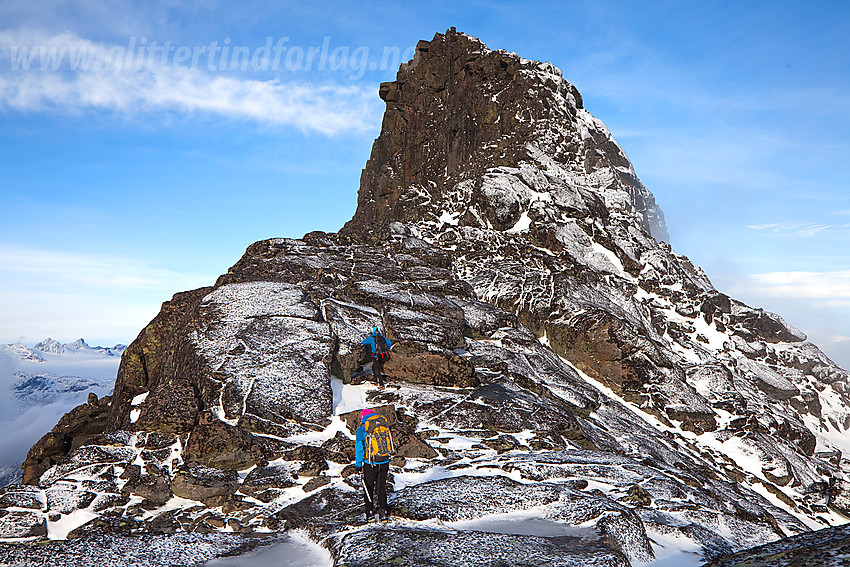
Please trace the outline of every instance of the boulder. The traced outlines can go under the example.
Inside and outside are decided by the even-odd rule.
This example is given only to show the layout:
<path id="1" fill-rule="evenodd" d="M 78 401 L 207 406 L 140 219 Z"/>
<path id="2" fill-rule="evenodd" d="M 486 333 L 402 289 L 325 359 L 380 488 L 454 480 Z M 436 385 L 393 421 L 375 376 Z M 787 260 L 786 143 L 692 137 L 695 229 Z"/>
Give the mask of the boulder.
<path id="1" fill-rule="evenodd" d="M 292 472 L 291 467 L 284 465 L 271 465 L 263 467 L 257 467 L 248 474 L 239 488 L 240 492 L 248 496 L 254 497 L 262 502 L 269 502 L 282 494 L 284 490 L 297 485 L 296 478 Z"/>
<path id="2" fill-rule="evenodd" d="M 187 464 L 200 464 L 220 469 L 243 470 L 261 462 L 276 458 L 287 446 L 268 437 L 256 436 L 239 427 L 229 425 L 211 417 L 208 423 L 199 424 L 194 429 L 186 446 L 183 458 Z"/>
<path id="3" fill-rule="evenodd" d="M 71 488 L 66 488 L 58 484 L 46 490 L 47 512 L 51 514 L 68 514 L 89 507 L 98 495 L 94 492 L 85 490 L 78 490 Z"/>
<path id="4" fill-rule="evenodd" d="M 319 475 L 312 478 L 306 483 L 304 484 L 302 488 L 304 492 L 311 492 L 331 483 L 331 478 L 325 475 Z"/>
<path id="5" fill-rule="evenodd" d="M 121 489 L 122 494 L 129 495 L 139 496 L 156 506 L 162 506 L 172 498 L 173 494 L 170 486 L 166 479 L 161 476 L 156 476 L 143 474 L 129 480 Z"/>
<path id="6" fill-rule="evenodd" d="M 395 379 L 410 383 L 447 387 L 466 388 L 479 386 L 479 381 L 475 374 L 475 370 L 468 359 L 454 354 L 448 354 L 441 352 L 429 352 L 409 353 L 399 352 L 394 348 L 390 360 L 385 363 L 384 372 Z"/>
<path id="7" fill-rule="evenodd" d="M 47 535 L 47 523 L 46 518 L 42 513 L 31 511 L 10 511 L 0 510 L 0 540 L 5 539 L 39 537 L 43 537 Z"/>
<path id="8" fill-rule="evenodd" d="M 196 465 L 179 470 L 172 481 L 171 488 L 175 495 L 186 499 L 199 501 L 210 507 L 220 506 L 239 488 L 239 476 L 234 470 L 221 470 L 200 465 Z"/>

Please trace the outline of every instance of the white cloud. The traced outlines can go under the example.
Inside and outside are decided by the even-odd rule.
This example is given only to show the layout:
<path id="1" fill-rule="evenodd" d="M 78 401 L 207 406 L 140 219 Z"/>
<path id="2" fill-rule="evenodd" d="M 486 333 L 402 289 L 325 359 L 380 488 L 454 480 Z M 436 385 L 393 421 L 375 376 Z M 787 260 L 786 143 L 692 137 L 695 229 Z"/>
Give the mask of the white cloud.
<path id="1" fill-rule="evenodd" d="M 89 255 L 0 244 L 0 264 L 3 268 L 6 285 L 12 278 L 30 287 L 47 287 L 53 289 L 92 288 L 138 290 L 160 289 L 190 282 L 196 282 L 198 278 L 151 266 L 145 262 L 129 258 L 104 255 Z"/>
<path id="2" fill-rule="evenodd" d="M 773 297 L 805 298 L 844 299 L 850 298 L 850 270 L 829 272 L 799 271 L 775 272 L 750 275 L 745 285 L 752 291 L 756 291 L 761 295 Z"/>
<path id="3" fill-rule="evenodd" d="M 106 110 L 136 116 L 152 112 L 205 113 L 276 126 L 289 126 L 330 135 L 342 132 L 374 129 L 379 121 L 381 106 L 373 90 L 356 83 L 345 86 L 282 82 L 277 79 L 263 81 L 227 74 L 208 73 L 206 66 L 162 64 L 162 57 L 128 57 L 129 46 L 116 46 L 93 42 L 71 33 L 52 35 L 8 30 L 0 32 L 0 68 L 6 69 L 0 76 L 0 110 L 75 112 L 88 109 Z M 61 65 L 55 62 L 61 55 Z"/>
<path id="4" fill-rule="evenodd" d="M 838 270 L 829 272 L 797 271 L 773 272 L 749 275 L 721 276 L 715 278 L 718 289 L 754 307 L 763 307 L 768 310 L 782 315 L 785 320 L 802 331 L 832 359 L 846 369 L 850 369 L 850 270 Z"/>
<path id="5" fill-rule="evenodd" d="M 178 273 L 154 266 L 147 262 L 130 258 L 102 255 L 86 255 L 5 245 L 0 245 L 0 265 L 3 275 L 0 281 L 0 341 L 24 340 L 34 342 L 49 336 L 68 341 L 81 336 L 104 344 L 131 341 L 159 310 L 161 303 L 177 292 L 212 284 L 216 276 Z"/>

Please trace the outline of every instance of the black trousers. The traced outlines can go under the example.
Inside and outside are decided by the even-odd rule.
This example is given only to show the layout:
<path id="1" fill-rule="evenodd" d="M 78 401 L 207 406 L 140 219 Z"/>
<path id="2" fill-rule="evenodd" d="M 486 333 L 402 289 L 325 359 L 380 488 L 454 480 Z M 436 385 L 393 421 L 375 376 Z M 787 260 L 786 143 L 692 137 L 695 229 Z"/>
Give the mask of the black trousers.
<path id="1" fill-rule="evenodd" d="M 372 364 L 372 371 L 374 379 L 376 384 L 382 387 L 384 386 L 383 373 L 384 359 L 375 358 Z"/>
<path id="2" fill-rule="evenodd" d="M 389 463 L 376 464 L 374 465 L 364 462 L 362 469 L 362 474 L 366 514 L 371 515 L 378 509 L 388 510 L 387 503 L 386 483 L 389 469 Z"/>

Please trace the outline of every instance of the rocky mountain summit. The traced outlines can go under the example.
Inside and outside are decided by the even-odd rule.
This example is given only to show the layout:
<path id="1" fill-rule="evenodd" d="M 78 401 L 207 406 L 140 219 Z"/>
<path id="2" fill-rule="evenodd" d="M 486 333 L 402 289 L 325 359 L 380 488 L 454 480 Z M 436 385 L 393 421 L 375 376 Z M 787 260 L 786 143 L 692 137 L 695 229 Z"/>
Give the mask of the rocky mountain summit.
<path id="1" fill-rule="evenodd" d="M 193 533 L 232 532 L 258 535 L 300 528 L 329 550 L 336 565 L 643 565 L 674 557 L 684 566 L 847 520 L 850 508 L 845 439 L 850 420 L 847 374 L 777 315 L 748 307 L 716 290 L 703 272 L 668 246 L 663 215 L 604 125 L 584 110 L 581 95 L 551 64 L 525 60 L 452 29 L 418 44 L 416 54 L 379 93 L 387 105 L 380 135 L 362 175 L 356 214 L 338 233 L 259 241 L 212 286 L 175 295 L 123 354 L 113 394 L 77 407 L 31 449 L 24 467 L 24 483 L 0 491 L 0 539 L 21 541 Z M 369 406 L 387 417 L 399 448 L 390 474 L 392 521 L 386 525 L 364 524 L 352 445 L 361 407 Z M 360 342 L 377 323 L 396 344 L 385 370 L 393 387 L 380 391 L 366 382 Z M 0 560 L 22 554 L 20 543 L 0 548 Z"/>

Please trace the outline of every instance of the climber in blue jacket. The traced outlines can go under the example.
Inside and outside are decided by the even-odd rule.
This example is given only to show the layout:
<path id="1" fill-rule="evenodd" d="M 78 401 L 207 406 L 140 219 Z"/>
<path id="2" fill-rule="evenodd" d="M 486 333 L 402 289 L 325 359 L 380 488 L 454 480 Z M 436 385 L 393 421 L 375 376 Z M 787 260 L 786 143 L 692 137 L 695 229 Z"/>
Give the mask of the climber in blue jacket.
<path id="1" fill-rule="evenodd" d="M 383 372 L 383 368 L 384 362 L 390 358 L 389 350 L 392 345 L 392 341 L 382 335 L 379 328 L 376 325 L 372 330 L 372 334 L 361 342 L 362 344 L 367 345 L 371 348 L 371 354 L 373 359 L 372 366 L 373 379 L 378 387 L 384 389 Z"/>
<path id="2" fill-rule="evenodd" d="M 384 521 L 388 519 L 388 511 L 386 485 L 389 469 L 390 455 L 384 455 L 368 456 L 366 447 L 368 435 L 367 430 L 369 420 L 383 419 L 370 408 L 361 410 L 361 424 L 356 431 L 355 452 L 355 465 L 360 472 L 363 486 L 365 505 L 366 522 L 374 520 L 376 511 L 379 520 Z M 391 437 L 388 442 L 388 447 L 393 447 Z"/>

